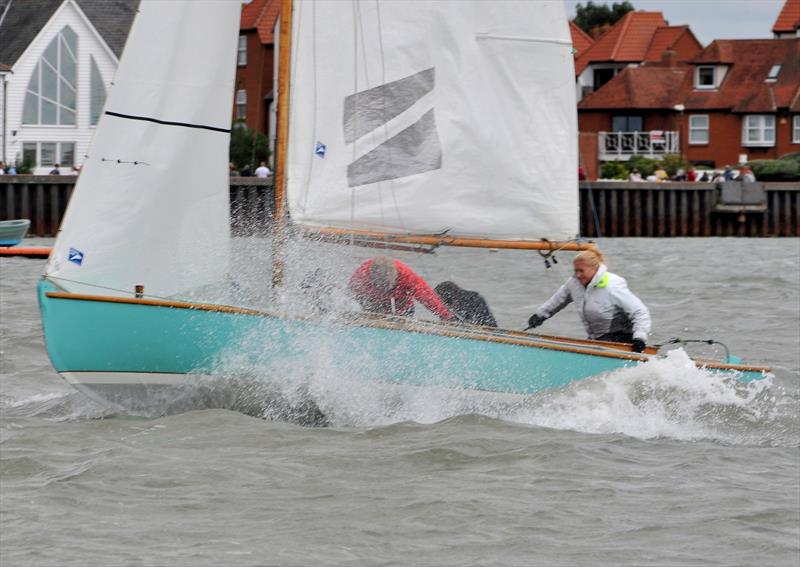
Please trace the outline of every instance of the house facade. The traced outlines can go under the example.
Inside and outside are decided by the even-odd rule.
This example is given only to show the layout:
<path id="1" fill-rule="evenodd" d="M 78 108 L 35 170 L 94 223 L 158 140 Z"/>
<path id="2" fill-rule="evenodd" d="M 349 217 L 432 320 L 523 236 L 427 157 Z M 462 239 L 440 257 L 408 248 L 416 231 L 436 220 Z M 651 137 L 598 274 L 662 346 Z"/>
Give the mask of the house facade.
<path id="1" fill-rule="evenodd" d="M 59 163 L 62 173 L 69 173 L 73 165 L 79 167 L 86 155 L 133 18 L 139 0 L 121 0 L 114 2 L 99 0 L 39 0 L 28 2 L 9 2 L 0 29 L 0 64 L 2 84 L 0 115 L 2 160 L 7 163 L 28 163 L 36 174 L 46 174 Z"/>
<path id="2" fill-rule="evenodd" d="M 624 161 L 635 155 L 655 157 L 665 154 L 682 154 L 693 163 L 717 168 L 757 159 L 775 159 L 787 153 L 800 151 L 800 38 L 755 40 L 716 40 L 688 63 L 660 64 L 628 69 L 582 100 L 578 107 L 579 127 L 584 136 L 591 134 L 597 137 L 597 162 L 617 160 Z M 596 177 L 596 168 L 589 172 Z"/>
<path id="3" fill-rule="evenodd" d="M 575 60 L 576 86 L 578 100 L 600 88 L 625 69 L 658 62 L 667 56 L 676 61 L 688 61 L 701 51 L 702 45 L 687 26 L 670 26 L 663 16 L 661 12 L 632 11 L 623 16 L 612 28 L 587 47 L 583 38 L 579 37 L 578 52 Z M 576 34 L 573 30 L 572 36 L 575 43 Z"/>
<path id="4" fill-rule="evenodd" d="M 240 32 L 237 58 L 236 87 L 232 120 L 246 123 L 252 129 L 273 138 L 275 122 L 272 104 L 274 100 L 273 83 L 276 68 L 274 27 L 280 11 L 280 0 L 253 0 L 243 6 L 240 23 Z"/>

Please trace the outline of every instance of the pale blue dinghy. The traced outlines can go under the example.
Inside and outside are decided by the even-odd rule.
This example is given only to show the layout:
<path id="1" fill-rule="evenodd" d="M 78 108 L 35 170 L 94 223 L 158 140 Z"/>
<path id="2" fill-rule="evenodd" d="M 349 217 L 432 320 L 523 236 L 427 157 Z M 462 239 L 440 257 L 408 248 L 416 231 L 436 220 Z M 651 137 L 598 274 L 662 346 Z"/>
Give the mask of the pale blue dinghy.
<path id="1" fill-rule="evenodd" d="M 136 413 L 151 414 L 173 409 L 175 400 L 197 389 L 230 359 L 246 361 L 248 368 L 266 368 L 265 380 L 319 365 L 370 381 L 527 395 L 644 362 L 656 353 L 631 353 L 630 346 L 363 314 L 328 319 L 177 300 L 191 290 L 220 289 L 231 280 L 228 157 L 241 3 L 228 0 L 142 0 L 86 159 L 38 291 L 45 339 L 54 368 L 69 382 L 101 402 Z M 275 260 L 281 258 L 282 225 L 329 236 L 344 233 L 348 243 L 429 246 L 447 245 L 551 250 L 582 249 L 578 242 L 577 129 L 573 57 L 566 13 L 562 1 L 477 0 L 469 3 L 432 0 L 412 3 L 375 1 L 361 4 L 356 14 L 347 3 L 282 1 L 278 93 L 279 128 L 275 164 L 276 216 Z M 734 373 L 742 380 L 758 379 L 765 369 L 712 363 L 707 366 Z M 342 51 L 355 48 L 354 57 L 341 58 Z"/>
<path id="2" fill-rule="evenodd" d="M 15 246 L 23 240 L 30 226 L 31 221 L 28 219 L 17 219 L 15 220 L 0 221 L 0 246 L 9 247 Z"/>
<path id="3" fill-rule="evenodd" d="M 229 354 L 249 358 L 253 367 L 273 363 L 278 369 L 303 365 L 324 347 L 327 367 L 357 374 L 363 379 L 419 386 L 436 386 L 516 394 L 529 394 L 566 386 L 570 383 L 644 362 L 656 355 L 632 353 L 629 345 L 533 335 L 484 327 L 472 327 L 394 317 L 355 314 L 328 321 L 296 316 L 292 317 L 233 307 L 139 298 L 124 298 L 66 293 L 44 280 L 38 288 L 47 346 L 54 367 L 65 379 L 92 398 L 122 410 L 151 414 L 168 412 L 174 403 L 188 398 L 207 376 L 213 376 Z M 767 368 L 698 360 L 697 364 L 748 381 L 764 378 Z"/>

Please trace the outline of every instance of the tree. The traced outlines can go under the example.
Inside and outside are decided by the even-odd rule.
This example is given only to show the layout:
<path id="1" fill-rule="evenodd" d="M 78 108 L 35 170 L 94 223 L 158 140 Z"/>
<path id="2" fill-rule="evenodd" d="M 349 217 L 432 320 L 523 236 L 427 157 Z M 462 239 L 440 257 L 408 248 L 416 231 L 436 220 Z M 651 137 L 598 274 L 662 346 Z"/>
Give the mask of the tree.
<path id="1" fill-rule="evenodd" d="M 594 38 L 599 37 L 626 14 L 634 9 L 633 5 L 627 0 L 620 2 L 614 2 L 610 7 L 606 4 L 598 5 L 590 0 L 585 6 L 578 2 L 576 8 L 576 16 L 574 19 L 575 24 Z"/>
<path id="2" fill-rule="evenodd" d="M 253 172 L 261 161 L 267 161 L 269 154 L 269 143 L 267 137 L 253 129 L 249 128 L 244 122 L 236 122 L 233 126 L 231 134 L 229 156 L 231 161 L 240 172 L 248 171 Z"/>

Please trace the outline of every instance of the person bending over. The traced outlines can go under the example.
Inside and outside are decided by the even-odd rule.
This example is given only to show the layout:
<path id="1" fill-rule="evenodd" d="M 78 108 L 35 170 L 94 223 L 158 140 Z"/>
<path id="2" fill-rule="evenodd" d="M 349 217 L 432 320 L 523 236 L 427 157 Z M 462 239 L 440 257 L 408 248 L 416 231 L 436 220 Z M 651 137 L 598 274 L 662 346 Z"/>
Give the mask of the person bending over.
<path id="1" fill-rule="evenodd" d="M 476 325 L 497 327 L 496 321 L 485 300 L 478 292 L 466 290 L 451 281 L 446 281 L 437 285 L 434 290 L 446 305 L 455 315 L 458 320 L 465 323 Z"/>
<path id="2" fill-rule="evenodd" d="M 649 311 L 642 301 L 630 291 L 624 278 L 612 273 L 607 270 L 604 256 L 600 251 L 588 250 L 577 255 L 574 260 L 574 274 L 556 292 L 553 296 L 538 308 L 528 321 L 528 328 L 536 328 L 574 300 L 589 338 L 595 340 L 632 343 L 634 352 L 643 352 L 651 327 L 651 320 Z"/>
<path id="3" fill-rule="evenodd" d="M 415 302 L 418 301 L 443 320 L 450 320 L 454 317 L 431 287 L 408 266 L 398 260 L 383 256 L 379 256 L 366 261 L 359 266 L 351 277 L 349 287 L 354 297 L 365 311 L 376 313 L 394 315 L 413 315 Z"/>

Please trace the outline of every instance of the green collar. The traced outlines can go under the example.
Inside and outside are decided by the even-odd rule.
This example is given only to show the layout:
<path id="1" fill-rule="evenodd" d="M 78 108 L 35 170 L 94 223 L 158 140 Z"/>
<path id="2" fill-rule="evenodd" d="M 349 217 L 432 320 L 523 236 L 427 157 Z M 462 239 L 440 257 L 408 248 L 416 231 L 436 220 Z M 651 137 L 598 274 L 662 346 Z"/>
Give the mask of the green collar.
<path id="1" fill-rule="evenodd" d="M 609 275 L 607 271 L 601 278 L 594 287 L 603 288 L 607 287 L 607 286 L 609 282 Z"/>

